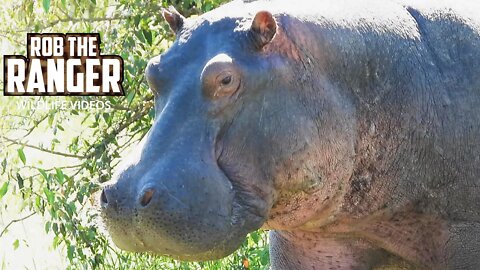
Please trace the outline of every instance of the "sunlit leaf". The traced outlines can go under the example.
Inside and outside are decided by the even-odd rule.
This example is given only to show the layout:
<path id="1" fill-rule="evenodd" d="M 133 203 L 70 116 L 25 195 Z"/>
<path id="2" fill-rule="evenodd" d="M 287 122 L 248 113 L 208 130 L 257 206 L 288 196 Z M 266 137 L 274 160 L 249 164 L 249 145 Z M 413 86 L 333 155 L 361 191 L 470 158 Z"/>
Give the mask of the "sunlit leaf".
<path id="1" fill-rule="evenodd" d="M 133 99 L 135 96 L 135 91 L 130 91 L 126 98 L 128 102 L 129 105 L 132 103 Z"/>
<path id="2" fill-rule="evenodd" d="M 17 238 L 13 243 L 13 248 L 14 250 L 18 249 L 19 245 L 19 241 Z"/>
<path id="3" fill-rule="evenodd" d="M 55 111 L 54 113 L 53 111 L 49 113 L 48 118 L 48 125 L 51 126 L 52 126 L 55 115 Z"/>
<path id="4" fill-rule="evenodd" d="M 73 259 L 73 255 L 75 250 L 75 247 L 71 245 L 70 244 L 67 248 L 67 256 L 70 261 L 74 260 Z"/>
<path id="5" fill-rule="evenodd" d="M 47 179 L 48 181 L 48 177 L 46 172 L 44 172 L 46 171 L 40 168 L 37 168 L 37 169 L 46 181 Z"/>
<path id="6" fill-rule="evenodd" d="M 9 182 L 4 182 L 0 188 L 0 200 L 4 197 L 8 190 Z"/>
<path id="7" fill-rule="evenodd" d="M 1 164 L 2 168 L 2 174 L 4 174 L 6 169 L 7 163 L 7 159 L 5 158 L 2 162 Z"/>
<path id="8" fill-rule="evenodd" d="M 143 35 L 145 38 L 145 39 L 150 46 L 152 43 L 152 32 L 148 30 L 143 29 L 142 31 Z"/>
<path id="9" fill-rule="evenodd" d="M 48 13 L 50 9 L 50 0 L 43 0 L 42 3 L 43 8 L 46 14 L 47 13 Z"/>
<path id="10" fill-rule="evenodd" d="M 37 209 L 41 209 L 41 199 L 38 195 L 35 200 L 35 205 Z"/>
<path id="11" fill-rule="evenodd" d="M 54 194 L 51 190 L 46 187 L 44 189 L 44 194 L 45 194 L 47 198 L 47 202 L 51 205 L 53 205 L 54 199 Z"/>
<path id="12" fill-rule="evenodd" d="M 24 164 L 26 164 L 26 157 L 24 153 L 23 148 L 20 148 L 17 150 L 19 157 L 23 163 Z"/>
<path id="13" fill-rule="evenodd" d="M 44 228 L 46 233 L 50 233 L 49 232 L 51 228 L 51 223 L 52 222 L 48 221 L 45 223 L 45 227 Z"/>
<path id="14" fill-rule="evenodd" d="M 62 171 L 61 169 L 57 168 L 55 169 L 56 173 L 56 178 L 57 178 L 59 183 L 62 184 L 64 183 L 65 176 Z"/>
<path id="15" fill-rule="evenodd" d="M 26 8 L 27 14 L 32 14 L 33 10 L 34 1 L 33 3 L 33 1 L 29 1 L 27 4 Z"/>

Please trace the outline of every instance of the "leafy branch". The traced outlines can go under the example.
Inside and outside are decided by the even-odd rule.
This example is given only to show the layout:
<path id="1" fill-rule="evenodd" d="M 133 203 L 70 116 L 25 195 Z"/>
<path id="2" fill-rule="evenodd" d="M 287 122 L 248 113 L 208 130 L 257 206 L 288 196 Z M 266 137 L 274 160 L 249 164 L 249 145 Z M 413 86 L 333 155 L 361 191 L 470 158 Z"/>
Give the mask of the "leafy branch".
<path id="1" fill-rule="evenodd" d="M 81 159 L 85 159 L 89 157 L 87 156 L 83 156 L 72 154 L 62 152 L 51 150 L 41 147 L 22 142 L 3 136 L 0 136 L 0 138 L 13 144 L 19 145 L 38 150 L 44 152 L 61 156 L 74 158 Z"/>

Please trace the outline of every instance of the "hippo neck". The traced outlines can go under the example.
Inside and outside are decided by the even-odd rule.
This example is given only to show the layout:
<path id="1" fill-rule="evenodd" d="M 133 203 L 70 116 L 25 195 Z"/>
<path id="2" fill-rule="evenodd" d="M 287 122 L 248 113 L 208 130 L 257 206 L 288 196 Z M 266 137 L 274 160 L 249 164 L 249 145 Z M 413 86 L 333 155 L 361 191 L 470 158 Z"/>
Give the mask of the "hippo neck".
<path id="1" fill-rule="evenodd" d="M 404 269 L 413 269 L 409 263 L 394 255 L 390 254 L 366 241 L 359 238 L 350 238 L 320 235 L 314 233 L 294 231 L 270 231 L 270 249 L 272 269 L 368 269 L 387 268 L 393 266 L 397 267 L 401 266 Z"/>

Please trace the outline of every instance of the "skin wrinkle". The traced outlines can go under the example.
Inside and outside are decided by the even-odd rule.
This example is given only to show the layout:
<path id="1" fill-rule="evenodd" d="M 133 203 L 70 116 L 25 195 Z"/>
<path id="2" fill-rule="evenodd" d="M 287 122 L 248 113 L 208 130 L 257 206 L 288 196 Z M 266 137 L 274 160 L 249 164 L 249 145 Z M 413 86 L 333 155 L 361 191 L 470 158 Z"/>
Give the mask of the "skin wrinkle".
<path id="1" fill-rule="evenodd" d="M 224 151 L 224 146 L 222 146 L 222 141 L 226 139 L 222 137 L 226 135 L 223 134 L 217 138 L 218 144 L 220 144 L 221 151 L 217 158 L 217 162 L 221 170 L 227 177 L 234 186 L 235 197 L 234 197 L 236 202 L 244 206 L 247 211 L 258 217 L 264 217 L 264 214 L 260 213 L 255 206 L 249 206 L 248 201 L 249 200 L 245 201 L 244 197 L 248 198 L 252 196 L 258 196 L 255 194 L 259 194 L 261 199 L 265 200 L 264 204 L 266 209 L 269 209 L 271 206 L 271 202 L 267 199 L 262 199 L 270 197 L 261 193 L 264 192 L 260 189 L 257 189 L 253 192 L 250 191 L 248 186 L 244 186 L 237 184 L 242 182 L 243 179 L 248 179 L 248 177 L 243 176 L 237 172 L 231 170 L 234 169 L 222 164 L 221 160 L 226 160 L 233 159 L 229 157 L 230 154 Z M 228 123 L 224 128 L 225 130 L 229 130 L 230 127 L 234 122 L 238 115 L 243 113 L 245 109 L 245 106 L 239 106 L 240 109 L 234 113 L 234 115 Z M 242 143 L 241 146 L 242 147 L 241 151 L 244 151 L 246 144 Z M 243 105 L 243 100 L 241 99 L 238 101 Z M 246 141 L 248 137 L 244 137 L 242 141 Z M 232 151 L 233 154 L 238 151 Z M 256 177 L 252 178 L 256 180 Z M 246 171 L 251 171 L 247 169 Z"/>
<path id="2" fill-rule="evenodd" d="M 303 66 L 303 68 L 304 72 L 298 72 L 298 74 L 304 74 L 301 76 L 305 76 L 305 74 L 309 74 L 309 70 L 313 70 L 313 68 L 306 67 L 311 65 L 311 61 L 309 60 L 308 56 L 304 57 L 300 57 L 300 62 Z M 281 49 L 280 53 L 288 56 L 290 54 L 286 53 L 284 48 L 279 48 Z M 304 77 L 302 78 L 303 80 L 301 81 L 308 81 L 313 82 L 311 81 L 313 80 Z M 316 125 L 316 128 L 319 132 L 320 128 L 318 122 Z M 341 197 L 342 195 L 341 196 L 342 193 L 335 195 L 335 197 Z M 312 89 L 316 88 L 312 82 L 311 87 Z M 302 105 L 306 108 L 309 106 L 305 103 Z M 291 158 L 293 159 L 297 159 L 302 160 L 302 158 Z M 296 51 L 295 49 L 296 54 L 295 55 L 299 54 L 298 53 L 297 49 Z M 307 53 L 306 51 L 302 52 L 306 55 Z M 308 59 L 308 61 L 302 60 L 303 59 Z M 271 46 L 277 48 L 275 47 L 277 46 L 273 45 Z M 292 41 L 293 44 L 296 41 Z M 298 59 L 294 59 L 292 60 L 296 60 Z M 321 131 L 320 133 L 317 134 L 321 134 Z M 276 42 L 271 42 L 274 43 Z M 308 63 L 310 64 L 305 64 Z"/>

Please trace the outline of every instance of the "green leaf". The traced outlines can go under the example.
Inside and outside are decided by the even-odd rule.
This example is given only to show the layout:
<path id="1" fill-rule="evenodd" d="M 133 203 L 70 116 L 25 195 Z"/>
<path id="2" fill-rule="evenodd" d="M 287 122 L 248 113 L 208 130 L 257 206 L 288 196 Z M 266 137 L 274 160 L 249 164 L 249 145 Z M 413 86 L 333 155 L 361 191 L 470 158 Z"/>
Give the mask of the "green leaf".
<path id="1" fill-rule="evenodd" d="M 66 232 L 65 227 L 63 223 L 60 223 L 60 225 L 59 230 L 62 235 L 66 235 Z"/>
<path id="2" fill-rule="evenodd" d="M 50 233 L 49 232 L 51 228 L 51 223 L 52 222 L 48 221 L 45 223 L 45 227 L 44 228 L 46 233 Z"/>
<path id="3" fill-rule="evenodd" d="M 148 114 L 149 118 L 154 119 L 155 117 L 155 110 L 153 107 L 149 112 Z"/>
<path id="4" fill-rule="evenodd" d="M 67 204 L 66 203 L 65 208 L 66 212 L 68 217 L 71 218 L 76 210 L 75 204 L 71 202 Z"/>
<path id="5" fill-rule="evenodd" d="M 259 241 L 259 237 L 258 232 L 255 232 L 251 233 L 251 236 L 254 242 L 257 243 Z"/>
<path id="6" fill-rule="evenodd" d="M 202 1 L 200 0 L 195 0 L 195 4 L 197 8 L 201 10 L 202 8 Z"/>
<path id="7" fill-rule="evenodd" d="M 78 193 L 77 195 L 77 199 L 80 204 L 83 204 L 84 195 L 82 193 Z"/>
<path id="8" fill-rule="evenodd" d="M 41 208 L 41 200 L 39 196 L 38 195 L 35 199 L 35 206 L 38 207 L 36 208 L 40 210 Z"/>
<path id="9" fill-rule="evenodd" d="M 148 30 L 142 29 L 142 33 L 146 40 L 149 45 L 152 45 L 152 32 Z"/>
<path id="10" fill-rule="evenodd" d="M 45 170 L 38 168 L 38 170 L 42 176 L 43 176 L 45 180 L 48 180 L 48 177 L 45 171 Z"/>
<path id="11" fill-rule="evenodd" d="M 269 261 L 269 252 L 268 248 L 264 248 L 264 249 L 261 253 L 260 258 L 261 262 L 263 265 L 267 265 Z"/>
<path id="12" fill-rule="evenodd" d="M 23 148 L 24 147 L 20 148 L 17 150 L 19 157 L 25 166 L 26 162 L 26 158 L 23 150 Z"/>
<path id="13" fill-rule="evenodd" d="M 32 1 L 28 3 L 26 9 L 28 15 L 31 15 L 33 12 L 34 1 Z"/>
<path id="14" fill-rule="evenodd" d="M 134 18 L 134 22 L 135 26 L 138 26 L 140 22 L 141 18 L 140 15 L 136 15 Z"/>
<path id="15" fill-rule="evenodd" d="M 61 169 L 57 168 L 55 168 L 56 172 L 56 178 L 57 178 L 59 183 L 62 184 L 64 183 L 65 176 L 62 171 Z"/>
<path id="16" fill-rule="evenodd" d="M 50 0 L 43 0 L 42 5 L 45 12 L 46 13 L 48 13 L 50 8 Z"/>
<path id="17" fill-rule="evenodd" d="M 204 11 L 207 12 L 205 11 L 209 11 L 213 9 L 213 6 L 209 3 L 207 3 L 204 7 Z"/>
<path id="18" fill-rule="evenodd" d="M 2 174 L 4 174 L 6 169 L 7 163 L 6 157 L 2 162 L 1 164 L 2 168 Z"/>
<path id="19" fill-rule="evenodd" d="M 51 112 L 50 111 L 48 118 L 48 125 L 51 127 L 53 123 L 55 115 L 55 111 Z"/>
<path id="20" fill-rule="evenodd" d="M 54 199 L 54 195 L 53 191 L 52 191 L 46 187 L 44 189 L 44 194 L 46 195 L 48 203 L 51 205 L 53 205 Z"/>
<path id="21" fill-rule="evenodd" d="M 24 180 L 19 173 L 16 174 L 17 180 L 17 182 L 20 190 L 22 190 L 24 186 Z"/>
<path id="22" fill-rule="evenodd" d="M 71 245 L 69 245 L 67 249 L 67 256 L 70 261 L 74 260 L 73 259 L 73 254 L 75 250 L 75 247 Z"/>
<path id="23" fill-rule="evenodd" d="M 8 189 L 9 182 L 5 182 L 0 188 L 0 201 L 3 198 L 6 193 L 7 193 Z"/>
<path id="24" fill-rule="evenodd" d="M 61 242 L 61 238 L 56 235 L 55 237 L 54 235 L 53 246 L 55 248 L 57 248 Z"/>
<path id="25" fill-rule="evenodd" d="M 135 31 L 134 33 L 137 38 L 138 38 L 140 42 L 145 42 L 145 36 L 139 31 Z"/>
<path id="26" fill-rule="evenodd" d="M 19 245 L 19 241 L 17 238 L 13 243 L 13 248 L 14 250 L 18 249 Z"/>
<path id="27" fill-rule="evenodd" d="M 129 106 L 131 104 L 133 99 L 134 99 L 135 95 L 135 91 L 130 91 L 126 98 L 128 102 Z"/>

